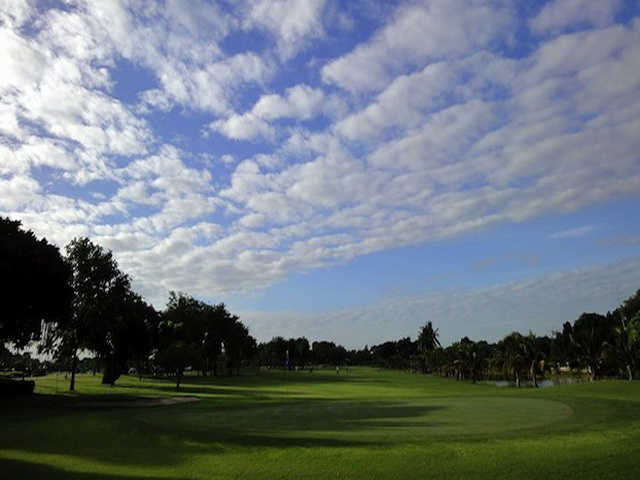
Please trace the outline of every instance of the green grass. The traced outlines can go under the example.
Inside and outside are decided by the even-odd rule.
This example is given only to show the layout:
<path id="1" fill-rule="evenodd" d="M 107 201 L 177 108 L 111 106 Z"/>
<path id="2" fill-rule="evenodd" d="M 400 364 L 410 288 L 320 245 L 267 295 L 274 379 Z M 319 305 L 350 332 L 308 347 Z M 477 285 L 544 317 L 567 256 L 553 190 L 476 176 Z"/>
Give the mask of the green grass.
<path id="1" fill-rule="evenodd" d="M 98 377 L 79 376 L 76 394 L 66 394 L 67 383 L 61 375 L 38 379 L 35 396 L 0 400 L 0 478 L 365 478 L 637 478 L 640 474 L 640 382 L 606 381 L 539 389 L 521 389 L 476 385 L 414 374 L 368 369 L 352 369 L 348 372 L 265 372 L 213 379 L 187 377 L 178 392 L 172 382 L 124 377 L 115 388 L 100 385 Z M 200 402 L 151 407 L 131 407 L 126 404 L 133 399 L 195 394 Z"/>

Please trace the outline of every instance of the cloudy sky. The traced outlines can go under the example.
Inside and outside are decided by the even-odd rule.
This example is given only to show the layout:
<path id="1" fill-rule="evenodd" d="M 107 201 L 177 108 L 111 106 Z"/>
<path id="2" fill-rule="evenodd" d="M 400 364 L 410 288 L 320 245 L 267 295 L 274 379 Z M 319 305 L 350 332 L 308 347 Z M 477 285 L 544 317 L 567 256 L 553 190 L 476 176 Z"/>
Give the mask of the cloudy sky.
<path id="1" fill-rule="evenodd" d="M 640 2 L 633 0 L 568 0 L 520 2 L 515 0 L 438 0 L 383 2 L 368 0 L 114 1 L 3 0 L 0 4 L 0 214 L 21 220 L 24 226 L 62 247 L 75 237 L 86 236 L 112 251 L 140 294 L 161 309 L 172 289 L 211 302 L 225 301 L 260 341 L 279 335 L 332 340 L 352 348 L 415 335 L 427 319 L 435 322 L 445 345 L 464 336 L 494 341 L 514 330 L 547 334 L 586 311 L 607 312 L 640 288 Z"/>

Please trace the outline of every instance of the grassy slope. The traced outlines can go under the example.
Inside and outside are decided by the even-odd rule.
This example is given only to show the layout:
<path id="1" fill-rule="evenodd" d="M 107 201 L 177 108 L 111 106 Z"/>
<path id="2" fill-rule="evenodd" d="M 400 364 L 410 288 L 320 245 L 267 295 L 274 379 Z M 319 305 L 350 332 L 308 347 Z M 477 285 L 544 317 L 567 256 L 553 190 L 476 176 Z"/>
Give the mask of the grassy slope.
<path id="1" fill-rule="evenodd" d="M 179 394 L 198 395 L 201 402 L 148 408 L 86 407 L 93 401 L 177 394 L 170 382 L 123 378 L 116 388 L 102 387 L 96 377 L 80 377 L 76 395 L 55 395 L 55 376 L 38 380 L 34 398 L 0 400 L 0 470 L 2 478 L 178 478 L 448 478 L 469 476 L 535 478 L 545 477 L 636 478 L 640 475 L 640 382 L 607 381 L 533 390 L 474 385 L 420 375 L 354 368 L 349 372 L 326 372 L 302 373 L 268 372 L 252 375 L 219 378 L 212 382 L 188 377 Z M 68 386 L 60 377 L 58 392 Z"/>

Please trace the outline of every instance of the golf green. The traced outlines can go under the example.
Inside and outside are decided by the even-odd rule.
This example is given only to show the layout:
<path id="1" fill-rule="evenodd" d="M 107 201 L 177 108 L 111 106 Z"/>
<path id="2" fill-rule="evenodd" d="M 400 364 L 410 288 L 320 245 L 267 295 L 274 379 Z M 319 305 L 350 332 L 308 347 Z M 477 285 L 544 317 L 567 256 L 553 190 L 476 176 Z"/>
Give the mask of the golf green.
<path id="1" fill-rule="evenodd" d="M 168 409 L 160 415 L 156 412 L 142 412 L 134 416 L 131 421 L 139 424 L 144 429 L 146 424 L 157 427 L 169 423 L 174 428 L 186 432 L 200 433 L 207 432 L 223 432 L 250 437 L 327 438 L 358 441 L 362 439 L 393 442 L 441 437 L 472 437 L 501 436 L 514 432 L 521 432 L 564 420 L 572 416 L 571 408 L 557 401 L 541 399 L 480 396 L 465 397 L 444 397 L 393 401 L 387 400 L 372 401 L 364 399 L 356 401 L 326 400 L 311 400 L 262 405 L 229 407 L 221 409 L 212 409 L 205 406 L 195 407 L 185 411 L 178 409 Z"/>

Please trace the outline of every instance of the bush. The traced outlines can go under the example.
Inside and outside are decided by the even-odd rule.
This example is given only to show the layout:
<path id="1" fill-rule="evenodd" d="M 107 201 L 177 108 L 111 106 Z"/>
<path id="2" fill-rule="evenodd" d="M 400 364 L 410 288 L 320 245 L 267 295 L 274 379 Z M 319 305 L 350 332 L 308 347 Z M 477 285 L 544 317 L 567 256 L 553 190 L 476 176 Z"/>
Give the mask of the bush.
<path id="1" fill-rule="evenodd" d="M 33 394 L 35 386 L 35 381 L 13 380 L 4 378 L 0 378 L 0 396 L 7 396 L 28 395 Z"/>

